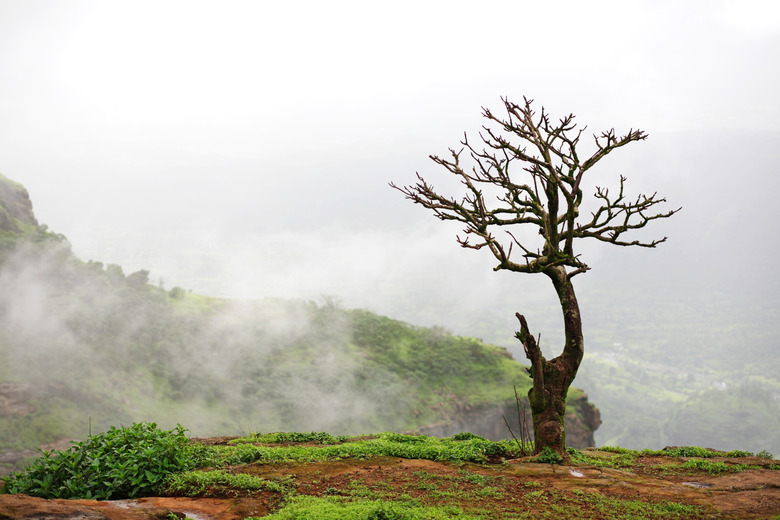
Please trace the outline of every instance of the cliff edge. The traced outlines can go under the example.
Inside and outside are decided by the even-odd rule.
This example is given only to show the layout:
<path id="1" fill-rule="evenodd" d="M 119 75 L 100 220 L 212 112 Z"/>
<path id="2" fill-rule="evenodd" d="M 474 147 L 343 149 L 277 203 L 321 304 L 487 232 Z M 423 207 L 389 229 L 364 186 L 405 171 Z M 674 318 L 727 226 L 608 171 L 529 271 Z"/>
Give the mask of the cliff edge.
<path id="1" fill-rule="evenodd" d="M 38 223 L 34 215 L 31 200 L 28 192 L 24 186 L 0 174 L 0 231 L 16 233 L 23 233 L 25 226 L 31 226 L 38 227 Z"/>

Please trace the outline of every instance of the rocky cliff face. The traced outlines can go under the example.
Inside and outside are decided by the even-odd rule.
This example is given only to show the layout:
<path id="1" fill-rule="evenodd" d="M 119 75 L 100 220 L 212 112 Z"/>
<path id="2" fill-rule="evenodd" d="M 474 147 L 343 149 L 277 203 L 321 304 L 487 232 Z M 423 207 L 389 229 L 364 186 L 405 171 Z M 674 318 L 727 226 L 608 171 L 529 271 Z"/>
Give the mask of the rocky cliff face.
<path id="1" fill-rule="evenodd" d="M 15 182 L 0 174 L 0 231 L 5 231 L 17 233 L 21 232 L 20 224 L 26 224 L 38 227 L 38 223 L 34 215 L 30 198 L 28 192 L 22 185 Z"/>
<path id="2" fill-rule="evenodd" d="M 427 426 L 418 430 L 417 433 L 443 437 L 466 431 L 495 441 L 512 437 L 503 418 L 505 418 L 515 435 L 520 438 L 520 422 L 516 403 L 512 401 L 499 406 L 483 406 L 477 407 L 459 406 L 449 421 Z M 569 399 L 565 421 L 567 446 L 579 449 L 595 446 L 594 433 L 601 423 L 599 410 L 588 399 L 584 393 L 573 399 Z M 534 435 L 530 411 L 526 407 L 524 420 L 531 437 Z"/>
<path id="3" fill-rule="evenodd" d="M 571 413 L 567 413 L 565 418 L 566 436 L 567 445 L 577 449 L 583 449 L 589 447 L 595 447 L 594 432 L 601 424 L 600 412 L 593 404 L 589 402 L 586 394 L 582 393 L 577 399 L 569 399 L 569 407 L 575 410 Z"/>

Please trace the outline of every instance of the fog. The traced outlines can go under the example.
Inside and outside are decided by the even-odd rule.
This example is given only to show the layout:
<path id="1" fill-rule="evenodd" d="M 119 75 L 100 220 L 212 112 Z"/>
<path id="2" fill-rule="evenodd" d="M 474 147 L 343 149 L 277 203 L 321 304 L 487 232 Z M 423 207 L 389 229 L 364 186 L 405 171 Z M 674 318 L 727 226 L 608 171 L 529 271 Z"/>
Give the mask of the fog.
<path id="1" fill-rule="evenodd" d="M 768 1 L 666 2 L 400 2 L 381 7 L 359 2 L 309 2 L 271 6 L 264 2 L 60 2 L 4 0 L 0 2 L 0 171 L 29 189 L 38 221 L 67 236 L 79 258 L 121 265 L 127 273 L 148 268 L 153 283 L 210 295 L 248 299 L 337 297 L 346 308 L 365 308 L 419 325 L 441 325 L 458 334 L 477 336 L 513 349 L 514 311 L 526 313 L 532 329 L 542 330 L 545 349 L 556 350 L 561 335 L 552 287 L 536 277 L 493 272 L 487 253 L 460 249 L 453 238 L 460 228 L 437 221 L 387 185 L 412 183 L 417 171 L 442 188 L 454 187 L 427 157 L 458 145 L 464 131 L 474 136 L 481 126 L 480 107 L 499 108 L 501 96 L 533 98 L 556 118 L 571 114 L 592 133 L 641 127 L 651 138 L 611 153 L 593 173 L 593 184 L 608 185 L 625 174 L 629 193 L 657 192 L 683 211 L 649 230 L 670 240 L 652 251 L 582 244 L 583 258 L 594 270 L 576 278 L 587 329 L 612 311 L 638 310 L 622 316 L 624 327 L 653 319 L 648 310 L 673 302 L 712 301 L 741 315 L 778 316 L 776 257 L 778 250 L 778 181 L 780 6 Z M 704 345 L 722 337 L 722 313 L 703 313 L 695 324 L 667 315 L 657 325 L 680 333 L 670 340 L 681 357 L 702 349 L 680 331 L 705 335 Z M 764 317 L 735 335 L 777 337 L 779 321 Z M 776 357 L 776 339 L 760 347 Z M 590 395 L 597 395 L 599 382 L 587 382 Z"/>
<path id="2" fill-rule="evenodd" d="M 59 417 L 55 431 L 82 432 L 89 425 L 99 431 L 127 421 L 150 420 L 171 427 L 182 422 L 196 436 L 245 433 L 262 428 L 266 431 L 331 431 L 338 434 L 377 431 L 387 427 L 400 428 L 408 413 L 403 392 L 408 388 L 388 369 L 361 366 L 349 351 L 352 334 L 351 322 L 329 301 L 323 305 L 287 300 L 213 302 L 209 313 L 172 312 L 164 294 L 141 290 L 118 267 L 92 263 L 83 268 L 73 261 L 67 242 L 56 247 L 23 246 L 4 256 L 0 270 L 0 350 L 3 360 L 1 378 L 19 383 L 39 399 L 69 402 L 67 417 Z M 2 438 L 3 443 L 21 440 Z"/>

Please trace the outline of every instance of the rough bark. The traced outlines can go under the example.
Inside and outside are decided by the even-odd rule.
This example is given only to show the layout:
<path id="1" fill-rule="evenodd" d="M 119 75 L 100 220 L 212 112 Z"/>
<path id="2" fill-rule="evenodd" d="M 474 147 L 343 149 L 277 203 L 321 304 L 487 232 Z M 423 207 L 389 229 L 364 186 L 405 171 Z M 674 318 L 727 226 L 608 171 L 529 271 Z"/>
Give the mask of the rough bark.
<path id="1" fill-rule="evenodd" d="M 562 353 L 551 361 L 545 359 L 536 340 L 531 333 L 525 318 L 517 312 L 522 329 L 515 334 L 523 344 L 526 356 L 531 363 L 530 373 L 533 380 L 533 385 L 528 393 L 532 416 L 536 454 L 546 446 L 565 457 L 566 453 L 565 418 L 566 406 L 566 397 L 569 387 L 575 378 L 583 356 L 584 344 L 580 312 L 574 289 L 564 267 L 549 267 L 543 272 L 550 278 L 557 292 L 563 315 L 565 334 L 565 343 Z"/>

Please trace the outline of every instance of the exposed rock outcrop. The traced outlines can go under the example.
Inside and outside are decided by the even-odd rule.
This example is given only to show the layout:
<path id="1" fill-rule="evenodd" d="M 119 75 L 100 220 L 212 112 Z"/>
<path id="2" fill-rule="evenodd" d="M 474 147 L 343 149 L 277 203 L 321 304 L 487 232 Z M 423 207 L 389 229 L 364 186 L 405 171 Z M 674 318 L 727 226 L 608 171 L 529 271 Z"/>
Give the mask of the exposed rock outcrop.
<path id="1" fill-rule="evenodd" d="M 38 226 L 38 223 L 34 215 L 30 198 L 26 188 L 20 184 L 15 182 L 0 174 L 0 231 L 7 231 L 18 233 L 22 231 L 19 226 L 20 223 Z"/>
<path id="2" fill-rule="evenodd" d="M 32 394 L 30 385 L 22 383 L 6 382 L 0 382 L 0 417 L 8 415 L 28 415 L 33 412 L 33 408 L 30 402 Z"/>

